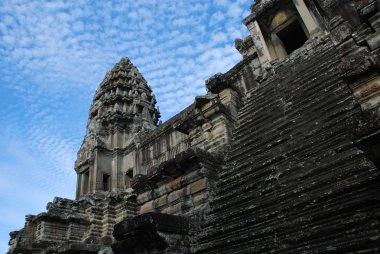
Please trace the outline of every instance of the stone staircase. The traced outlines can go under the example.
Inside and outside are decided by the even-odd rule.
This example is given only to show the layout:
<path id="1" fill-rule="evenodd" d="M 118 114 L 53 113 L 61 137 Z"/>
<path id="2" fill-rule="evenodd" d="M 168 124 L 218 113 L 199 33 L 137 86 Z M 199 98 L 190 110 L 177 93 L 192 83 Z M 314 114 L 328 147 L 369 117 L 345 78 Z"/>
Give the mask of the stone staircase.
<path id="1" fill-rule="evenodd" d="M 234 137 L 227 160 L 227 167 L 221 172 L 216 194 L 198 240 L 197 253 L 345 253 L 349 252 L 376 253 L 380 252 L 380 202 L 379 171 L 353 143 L 350 128 L 351 119 L 361 112 L 348 87 L 340 77 L 338 66 L 340 58 L 332 43 L 328 42 L 313 49 L 300 51 L 285 61 L 277 64 L 274 69 L 275 74 L 248 93 L 245 104 L 240 110 Z"/>

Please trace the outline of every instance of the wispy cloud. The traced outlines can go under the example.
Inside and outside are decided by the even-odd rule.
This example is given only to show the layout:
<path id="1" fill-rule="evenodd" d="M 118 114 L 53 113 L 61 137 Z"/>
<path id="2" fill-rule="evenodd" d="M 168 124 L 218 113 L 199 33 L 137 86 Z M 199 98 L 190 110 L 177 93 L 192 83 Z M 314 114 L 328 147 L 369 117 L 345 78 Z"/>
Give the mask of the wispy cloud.
<path id="1" fill-rule="evenodd" d="M 30 208 L 37 207 L 43 211 L 46 201 L 55 195 L 73 197 L 75 188 L 75 174 L 73 164 L 85 130 L 88 111 L 95 90 L 107 71 L 123 56 L 128 56 L 147 80 L 156 96 L 164 121 L 193 101 L 194 97 L 205 93 L 204 80 L 216 73 L 226 71 L 241 59 L 233 45 L 235 37 L 245 37 L 248 33 L 240 21 L 248 12 L 251 0 L 172 1 L 168 0 L 110 1 L 94 1 L 86 0 L 72 1 L 2 0 L 0 6 L 0 134 L 3 138 L 0 142 L 0 175 L 0 207 L 4 220 L 0 221 L 2 229 L 6 221 L 13 221 L 12 215 L 38 211 Z M 4 252 L 7 247 L 2 245 L 9 237 L 1 231 L 0 250 Z M 14 225 L 14 230 L 22 226 L 18 220 L 13 224 L 7 223 L 5 230 Z"/>

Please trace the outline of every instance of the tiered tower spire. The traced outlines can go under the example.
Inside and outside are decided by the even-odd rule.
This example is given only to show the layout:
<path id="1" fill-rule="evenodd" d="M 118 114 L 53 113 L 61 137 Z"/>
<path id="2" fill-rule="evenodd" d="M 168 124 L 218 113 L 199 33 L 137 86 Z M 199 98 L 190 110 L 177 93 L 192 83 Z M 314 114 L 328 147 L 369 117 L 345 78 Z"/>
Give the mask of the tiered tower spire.
<path id="1" fill-rule="evenodd" d="M 136 135 L 146 132 L 155 128 L 160 115 L 159 111 L 155 108 L 156 100 L 151 89 L 144 78 L 128 58 L 124 57 L 107 73 L 95 94 L 90 111 L 86 134 L 77 158 L 76 165 L 76 170 L 78 174 L 77 194 L 77 198 L 87 193 L 92 193 L 98 191 L 115 191 L 125 189 L 127 168 L 132 168 L 137 163 L 131 159 L 128 162 L 126 158 L 128 147 L 134 146 L 134 140 L 136 140 Z"/>

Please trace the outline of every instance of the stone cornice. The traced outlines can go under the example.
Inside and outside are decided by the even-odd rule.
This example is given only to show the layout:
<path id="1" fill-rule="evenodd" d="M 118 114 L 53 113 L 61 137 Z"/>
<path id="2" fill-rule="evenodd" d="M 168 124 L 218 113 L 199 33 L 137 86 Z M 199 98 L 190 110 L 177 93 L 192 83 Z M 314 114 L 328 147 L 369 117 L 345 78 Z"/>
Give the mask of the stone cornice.
<path id="1" fill-rule="evenodd" d="M 184 118 L 177 122 L 174 126 L 175 129 L 183 133 L 188 134 L 190 129 L 194 128 L 199 125 L 204 123 L 214 115 L 220 113 L 227 117 L 227 120 L 234 121 L 234 117 L 230 113 L 226 106 L 221 103 L 218 97 L 216 95 L 212 96 L 196 96 L 194 104 L 194 109 Z M 212 105 L 206 109 L 202 110 L 202 106 L 211 102 Z"/>
<path id="2" fill-rule="evenodd" d="M 175 128 L 176 124 L 182 120 L 187 118 L 187 117 L 194 108 L 194 104 L 192 104 L 173 117 L 172 118 L 156 128 L 155 130 L 151 131 L 146 134 L 141 138 L 141 142 L 142 146 L 144 146 L 152 142 L 156 139 L 163 135 L 172 131 L 176 129 Z"/>
<path id="3" fill-rule="evenodd" d="M 216 154 L 212 154 L 202 149 L 194 147 L 192 147 L 178 154 L 173 158 L 163 162 L 160 164 L 149 169 L 147 175 L 136 175 L 132 180 L 132 187 L 136 193 L 142 192 L 150 188 L 154 188 L 157 183 L 165 179 L 171 178 L 175 178 L 182 175 L 192 171 L 197 170 L 206 165 L 210 165 L 209 169 L 210 168 L 216 169 L 221 166 L 224 160 L 221 156 Z"/>
<path id="4" fill-rule="evenodd" d="M 48 212 L 46 213 L 41 213 L 36 216 L 33 220 L 34 223 L 38 223 L 43 221 L 46 222 L 58 222 L 67 224 L 69 223 L 73 223 L 85 225 L 89 225 L 92 223 L 83 217 L 73 216 L 72 216 L 68 214 L 60 213 L 55 213 L 53 214 Z"/>

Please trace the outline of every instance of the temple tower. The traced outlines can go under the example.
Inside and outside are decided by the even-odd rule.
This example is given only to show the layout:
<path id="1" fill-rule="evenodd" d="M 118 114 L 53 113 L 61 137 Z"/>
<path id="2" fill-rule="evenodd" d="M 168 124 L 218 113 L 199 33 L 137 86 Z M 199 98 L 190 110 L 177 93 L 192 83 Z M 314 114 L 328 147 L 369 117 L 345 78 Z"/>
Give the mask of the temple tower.
<path id="1" fill-rule="evenodd" d="M 140 157 L 138 153 L 139 139 L 140 134 L 146 132 L 155 128 L 160 115 L 159 111 L 155 108 L 156 100 L 151 89 L 144 78 L 128 58 L 122 58 L 106 75 L 95 94 L 90 111 L 85 137 L 79 151 L 75 165 L 75 169 L 77 173 L 77 186 L 76 197 L 78 198 L 88 193 L 93 193 L 99 191 L 121 191 L 129 188 L 129 181 L 136 173 L 140 164 Z"/>

